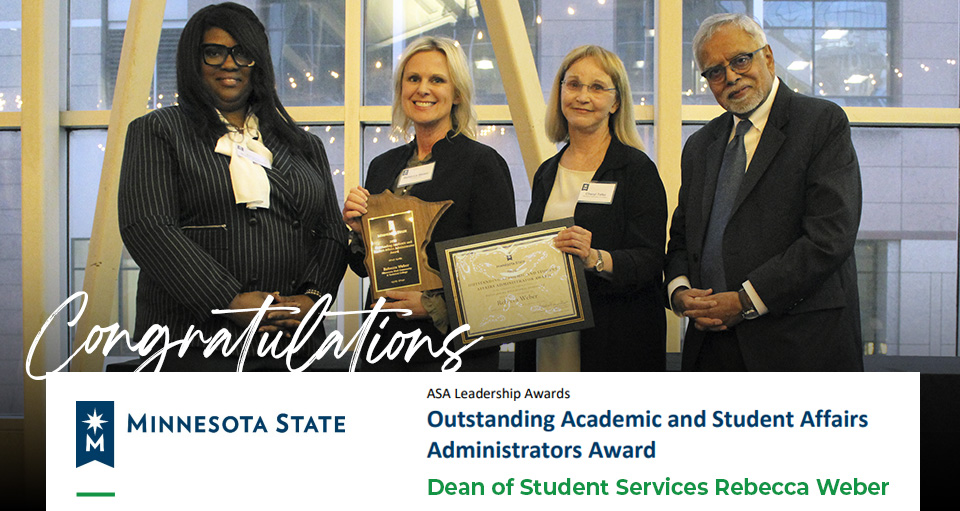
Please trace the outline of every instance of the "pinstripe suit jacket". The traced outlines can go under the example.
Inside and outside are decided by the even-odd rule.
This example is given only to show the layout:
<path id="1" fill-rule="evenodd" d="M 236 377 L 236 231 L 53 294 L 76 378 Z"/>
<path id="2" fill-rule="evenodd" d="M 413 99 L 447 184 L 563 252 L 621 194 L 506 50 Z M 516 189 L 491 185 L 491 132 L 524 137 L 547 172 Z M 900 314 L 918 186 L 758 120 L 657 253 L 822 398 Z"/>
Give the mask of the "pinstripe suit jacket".
<path id="1" fill-rule="evenodd" d="M 126 247 L 141 269 L 137 293 L 136 340 L 153 324 L 168 325 L 173 340 L 179 339 L 192 324 L 209 337 L 224 327 L 235 336 L 243 329 L 221 316 L 212 316 L 211 309 L 226 308 L 236 294 L 252 291 L 279 292 L 284 295 L 299 294 L 312 287 L 324 293 L 336 294 L 346 266 L 346 238 L 324 148 L 319 139 L 311 136 L 309 146 L 299 153 L 266 132 L 262 141 L 274 154 L 273 168 L 266 171 L 271 185 L 270 209 L 251 209 L 235 204 L 228 167 L 229 157 L 214 152 L 216 141 L 203 137 L 178 107 L 166 107 L 132 121 L 128 128 L 119 189 L 119 217 L 121 234 Z M 324 338 L 318 331 L 310 339 L 318 343 Z"/>

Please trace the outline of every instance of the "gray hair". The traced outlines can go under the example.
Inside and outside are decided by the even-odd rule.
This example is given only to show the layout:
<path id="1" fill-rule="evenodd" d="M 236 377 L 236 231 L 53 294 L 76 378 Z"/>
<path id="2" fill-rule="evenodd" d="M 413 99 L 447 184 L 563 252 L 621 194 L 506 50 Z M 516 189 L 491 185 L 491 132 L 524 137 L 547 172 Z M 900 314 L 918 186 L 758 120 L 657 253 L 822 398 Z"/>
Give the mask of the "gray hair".
<path id="1" fill-rule="evenodd" d="M 693 39 L 693 54 L 697 64 L 701 71 L 703 71 L 703 64 L 700 60 L 700 54 L 704 44 L 721 28 L 726 25 L 731 24 L 735 25 L 753 37 L 758 42 L 760 47 L 767 46 L 767 38 L 762 28 L 756 20 L 750 16 L 742 13 L 719 13 L 707 17 L 701 24 Z"/>

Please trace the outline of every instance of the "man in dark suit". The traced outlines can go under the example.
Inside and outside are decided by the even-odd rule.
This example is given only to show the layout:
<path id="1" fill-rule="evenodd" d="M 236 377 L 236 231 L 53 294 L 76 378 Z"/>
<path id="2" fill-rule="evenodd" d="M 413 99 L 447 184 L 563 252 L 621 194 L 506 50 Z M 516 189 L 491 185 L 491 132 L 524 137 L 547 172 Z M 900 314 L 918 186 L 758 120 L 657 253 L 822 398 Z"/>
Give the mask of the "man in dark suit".
<path id="1" fill-rule="evenodd" d="M 681 188 L 670 231 L 665 275 L 670 308 L 691 320 L 684 340 L 682 369 L 708 371 L 863 370 L 854 246 L 861 212 L 861 189 L 859 167 L 846 116 L 838 105 L 794 93 L 776 77 L 773 53 L 759 24 L 743 14 L 718 14 L 705 19 L 694 39 L 694 55 L 718 103 L 727 111 L 690 137 L 683 150 Z"/>

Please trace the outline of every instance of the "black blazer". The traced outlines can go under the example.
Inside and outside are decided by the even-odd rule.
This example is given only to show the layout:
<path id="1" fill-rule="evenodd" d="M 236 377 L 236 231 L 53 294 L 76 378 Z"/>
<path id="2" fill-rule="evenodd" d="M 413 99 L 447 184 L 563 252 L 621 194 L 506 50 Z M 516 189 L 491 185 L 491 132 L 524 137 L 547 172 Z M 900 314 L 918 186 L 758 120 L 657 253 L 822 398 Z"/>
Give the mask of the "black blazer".
<path id="1" fill-rule="evenodd" d="M 266 171 L 272 188 L 270 209 L 251 209 L 235 204 L 228 167 L 230 157 L 213 152 L 217 142 L 201 135 L 179 107 L 166 107 L 132 121 L 128 128 L 119 187 L 119 223 L 124 244 L 140 267 L 137 295 L 137 339 L 153 324 L 167 325 L 175 341 L 193 324 L 208 337 L 223 327 L 236 336 L 241 329 L 228 320 L 210 315 L 212 309 L 225 309 L 236 294 L 251 291 L 279 292 L 284 295 L 299 294 L 310 288 L 335 295 L 346 267 L 346 238 L 323 144 L 312 135 L 303 151 L 293 150 L 269 133 L 262 133 L 264 143 L 274 154 L 273 168 Z M 318 344 L 324 339 L 319 330 L 310 339 Z"/>
<path id="2" fill-rule="evenodd" d="M 575 224 L 592 232 L 592 248 L 607 250 L 613 258 L 613 273 L 586 272 L 587 286 L 594 317 L 595 327 L 581 332 L 580 343 L 581 371 L 665 371 L 665 316 L 660 299 L 667 212 L 665 191 L 655 164 L 640 150 L 624 145 L 614 136 L 592 181 L 617 182 L 612 205 L 577 203 L 574 215 Z M 526 217 L 526 224 L 541 222 L 545 206 L 553 187 L 564 149 L 539 167 L 532 184 L 532 201 Z M 517 371 L 535 371 L 535 342 L 524 342 L 517 345 Z"/>
<path id="3" fill-rule="evenodd" d="M 863 370 L 854 246 L 861 212 L 861 187 L 859 167 L 846 115 L 837 104 L 796 94 L 781 81 L 766 125 L 739 192 L 722 242 L 728 290 L 736 290 L 748 279 L 771 312 L 757 319 L 744 321 L 734 328 L 747 370 Z M 673 217 L 667 256 L 666 282 L 686 274 L 694 287 L 701 288 L 700 259 L 722 157 L 732 125 L 732 114 L 725 113 L 691 136 L 684 147 L 681 164 L 682 180 L 678 206 Z M 692 369 L 705 335 L 690 324 L 684 339 L 683 369 Z"/>

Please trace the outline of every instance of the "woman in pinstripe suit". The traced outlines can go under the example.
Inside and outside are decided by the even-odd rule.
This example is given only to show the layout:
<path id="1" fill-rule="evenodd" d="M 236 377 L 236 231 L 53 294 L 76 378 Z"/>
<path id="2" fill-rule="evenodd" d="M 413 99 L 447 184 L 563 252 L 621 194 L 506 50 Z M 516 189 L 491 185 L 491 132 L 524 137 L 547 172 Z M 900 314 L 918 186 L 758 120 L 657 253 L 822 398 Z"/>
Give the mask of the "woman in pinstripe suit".
<path id="1" fill-rule="evenodd" d="M 273 67 L 264 27 L 250 9 L 231 2 L 202 8 L 186 23 L 177 51 L 178 106 L 159 109 L 133 121 L 128 128 L 119 192 L 120 229 L 125 245 L 141 268 L 137 294 L 136 339 L 141 338 L 153 324 L 167 326 L 172 340 L 181 339 L 193 325 L 208 339 L 224 328 L 235 342 L 252 319 L 253 313 L 211 314 L 211 310 L 259 308 L 268 294 L 284 304 L 300 306 L 300 314 L 272 312 L 260 323 L 263 332 L 291 331 L 319 296 L 336 293 L 346 265 L 345 234 L 322 142 L 297 127 L 277 97 Z M 184 357 L 169 356 L 163 361 L 164 370 L 237 370 L 239 349 L 228 355 L 221 349 L 205 357 L 202 344 L 195 340 Z M 256 341 L 244 361 L 244 370 L 286 369 L 287 361 L 256 355 Z M 324 337 L 320 328 L 292 359 L 294 369 L 304 363 Z"/>
<path id="2" fill-rule="evenodd" d="M 430 267 L 437 268 L 437 257 L 434 246 L 437 242 L 516 226 L 514 195 L 508 166 L 502 157 L 492 148 L 476 141 L 476 115 L 472 106 L 473 86 L 465 56 L 453 40 L 437 37 L 423 37 L 411 43 L 400 58 L 394 80 L 393 127 L 406 138 L 412 125 L 415 136 L 409 144 L 390 150 L 374 159 L 368 170 L 365 187 L 356 187 L 350 192 L 343 210 L 343 219 L 355 232 L 360 230 L 360 217 L 366 213 L 367 197 L 388 189 L 399 195 L 409 195 L 428 201 L 453 200 L 453 204 L 438 220 L 426 249 Z M 440 347 L 446 336 L 446 307 L 439 292 L 389 291 L 388 296 L 395 301 L 387 303 L 385 309 L 409 309 L 413 315 L 393 319 L 378 332 L 385 343 L 401 332 L 407 334 L 419 330 L 422 337 L 429 337 L 435 351 Z M 439 371 L 447 357 L 433 358 L 426 347 L 421 346 L 408 362 L 402 355 L 390 360 L 385 356 L 374 364 L 366 363 L 363 370 L 386 371 Z M 467 351 L 462 357 L 461 371 L 494 371 L 498 369 L 499 347 Z M 403 169 L 418 166 L 430 169 L 429 178 L 410 183 L 400 178 Z M 351 266 L 360 276 L 366 276 L 361 253 L 351 259 Z M 362 242 L 351 245 L 362 247 Z"/>

